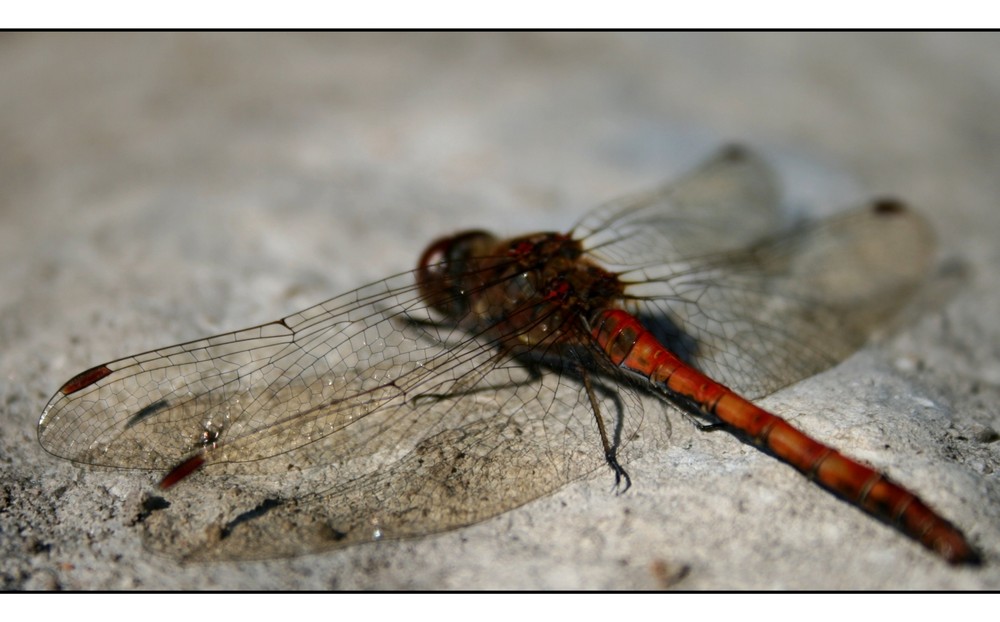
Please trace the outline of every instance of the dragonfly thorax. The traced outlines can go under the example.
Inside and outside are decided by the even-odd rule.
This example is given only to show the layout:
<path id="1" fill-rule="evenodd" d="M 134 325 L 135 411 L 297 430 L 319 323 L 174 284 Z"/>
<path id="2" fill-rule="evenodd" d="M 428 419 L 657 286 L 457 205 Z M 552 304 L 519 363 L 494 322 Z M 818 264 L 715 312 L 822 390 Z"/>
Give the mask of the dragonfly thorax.
<path id="1" fill-rule="evenodd" d="M 577 341 L 583 333 L 584 320 L 622 295 L 623 288 L 617 277 L 585 258 L 580 242 L 565 234 L 543 233 L 500 241 L 484 231 L 470 231 L 436 241 L 424 252 L 418 272 L 420 290 L 425 302 L 449 321 L 470 331 L 490 333 L 507 347 L 533 346 L 543 341 Z"/>

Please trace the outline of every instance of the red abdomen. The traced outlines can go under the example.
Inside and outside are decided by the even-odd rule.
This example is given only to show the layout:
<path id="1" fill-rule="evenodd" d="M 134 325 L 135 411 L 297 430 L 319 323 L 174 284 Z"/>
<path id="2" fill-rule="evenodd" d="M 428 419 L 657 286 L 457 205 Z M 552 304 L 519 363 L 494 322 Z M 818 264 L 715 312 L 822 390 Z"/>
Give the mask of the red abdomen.
<path id="1" fill-rule="evenodd" d="M 603 350 L 617 366 L 647 378 L 653 390 L 684 407 L 695 406 L 700 413 L 717 420 L 745 439 L 792 466 L 836 495 L 900 530 L 953 563 L 978 563 L 979 557 L 960 531 L 926 505 L 915 495 L 872 468 L 859 463 L 803 433 L 781 418 L 757 406 L 687 365 L 662 345 L 631 315 L 621 310 L 613 309 L 600 312 L 593 320 L 593 336 Z"/>

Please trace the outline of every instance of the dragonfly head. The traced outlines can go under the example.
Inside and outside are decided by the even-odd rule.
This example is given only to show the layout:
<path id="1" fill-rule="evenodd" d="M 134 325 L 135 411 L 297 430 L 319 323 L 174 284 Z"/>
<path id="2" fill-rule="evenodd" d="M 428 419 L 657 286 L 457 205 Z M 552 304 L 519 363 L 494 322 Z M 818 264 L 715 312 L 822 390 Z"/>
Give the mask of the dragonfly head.
<path id="1" fill-rule="evenodd" d="M 454 319 L 462 317 L 469 309 L 468 293 L 479 284 L 474 282 L 476 273 L 480 271 L 474 259 L 488 256 L 497 241 L 496 237 L 484 230 L 471 230 L 435 240 L 422 254 L 417 271 L 418 285 L 422 299 L 432 308 L 448 318 Z"/>

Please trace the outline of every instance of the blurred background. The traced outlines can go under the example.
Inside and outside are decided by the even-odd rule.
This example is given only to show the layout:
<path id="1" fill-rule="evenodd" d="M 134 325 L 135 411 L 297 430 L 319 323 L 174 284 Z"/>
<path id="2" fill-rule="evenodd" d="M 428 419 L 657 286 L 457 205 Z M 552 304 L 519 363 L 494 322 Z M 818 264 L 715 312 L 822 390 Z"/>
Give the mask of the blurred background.
<path id="1" fill-rule="evenodd" d="M 0 35 L 0 475 L 0 586 L 9 589 L 392 589 L 503 588 L 542 589 L 1000 588 L 1000 484 L 997 480 L 1000 382 L 998 244 L 1000 225 L 1000 38 L 994 34 L 416 34 L 66 33 Z M 914 487 L 983 547 L 989 565 L 980 571 L 952 570 L 913 543 L 819 490 L 786 467 L 725 435 L 703 435 L 674 413 L 666 451 L 630 467 L 634 490 L 617 498 L 603 473 L 514 512 L 465 530 L 419 541 L 387 542 L 296 560 L 186 567 L 144 554 L 134 524 L 134 500 L 156 475 L 80 469 L 44 454 L 34 437 L 37 418 L 50 394 L 78 370 L 132 353 L 271 320 L 369 281 L 412 268 L 427 241 L 461 227 L 486 227 L 508 234 L 569 227 L 589 208 L 616 196 L 649 188 L 692 167 L 723 143 L 750 143 L 778 164 L 792 209 L 822 214 L 875 194 L 900 196 L 926 214 L 937 232 L 942 260 L 963 274 L 942 305 L 882 349 L 864 352 L 833 371 L 769 398 L 767 404 L 793 417 L 814 417 L 812 431 Z"/>

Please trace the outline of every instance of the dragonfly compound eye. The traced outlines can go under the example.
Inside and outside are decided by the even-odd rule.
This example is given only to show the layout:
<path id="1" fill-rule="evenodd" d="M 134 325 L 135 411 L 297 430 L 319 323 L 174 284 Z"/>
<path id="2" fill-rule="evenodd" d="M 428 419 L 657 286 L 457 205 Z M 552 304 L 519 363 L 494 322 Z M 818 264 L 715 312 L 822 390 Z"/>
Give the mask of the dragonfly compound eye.
<path id="1" fill-rule="evenodd" d="M 486 256 L 496 240 L 494 236 L 482 230 L 472 230 L 436 240 L 428 247 L 421 257 L 417 272 L 418 285 L 421 296 L 428 305 L 448 318 L 458 318 L 468 311 L 467 291 L 469 284 L 470 263 L 474 258 Z"/>

